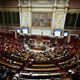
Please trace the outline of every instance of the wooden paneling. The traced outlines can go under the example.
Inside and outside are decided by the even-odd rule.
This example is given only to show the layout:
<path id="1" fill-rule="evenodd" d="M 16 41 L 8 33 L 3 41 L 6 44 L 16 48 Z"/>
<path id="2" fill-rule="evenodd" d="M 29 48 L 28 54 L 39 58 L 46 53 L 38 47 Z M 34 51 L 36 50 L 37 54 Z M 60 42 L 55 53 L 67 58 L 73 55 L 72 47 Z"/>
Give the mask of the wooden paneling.
<path id="1" fill-rule="evenodd" d="M 3 0 L 2 3 L 3 7 L 8 6 L 18 6 L 18 0 Z"/>
<path id="2" fill-rule="evenodd" d="M 80 8 L 80 0 L 70 0 L 69 3 L 70 8 Z"/>

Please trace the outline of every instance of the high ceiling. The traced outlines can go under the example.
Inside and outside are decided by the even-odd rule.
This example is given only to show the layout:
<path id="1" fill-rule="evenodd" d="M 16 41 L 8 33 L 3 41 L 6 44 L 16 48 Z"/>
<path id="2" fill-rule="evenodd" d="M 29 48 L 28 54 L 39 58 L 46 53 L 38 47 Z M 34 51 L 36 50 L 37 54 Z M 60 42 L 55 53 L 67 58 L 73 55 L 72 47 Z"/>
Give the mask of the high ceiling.
<path id="1" fill-rule="evenodd" d="M 0 0 L 0 6 L 18 6 L 20 1 L 21 4 L 21 2 L 25 4 L 27 4 L 27 2 L 30 2 L 32 4 L 50 4 L 48 3 L 53 4 L 60 5 L 69 4 L 69 7 L 72 8 L 80 8 L 80 3 L 79 5 L 80 1 L 80 0 Z"/>

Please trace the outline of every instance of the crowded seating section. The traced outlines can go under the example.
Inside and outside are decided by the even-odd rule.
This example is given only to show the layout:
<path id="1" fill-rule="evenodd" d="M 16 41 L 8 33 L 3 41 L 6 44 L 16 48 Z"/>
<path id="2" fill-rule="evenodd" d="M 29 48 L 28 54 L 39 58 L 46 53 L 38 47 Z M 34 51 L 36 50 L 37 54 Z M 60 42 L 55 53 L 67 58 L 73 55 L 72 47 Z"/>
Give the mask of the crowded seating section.
<path id="1" fill-rule="evenodd" d="M 2 79 L 9 80 L 15 80 L 15 78 L 18 79 L 24 80 L 25 78 L 30 79 L 36 78 L 40 78 L 49 79 L 47 78 L 54 80 L 56 78 L 60 78 L 64 80 L 65 78 L 69 78 L 68 77 L 73 79 L 78 80 L 80 79 L 80 40 L 75 41 L 75 44 L 73 38 L 71 42 L 68 42 L 70 43 L 64 41 L 65 39 L 66 38 L 61 38 L 59 39 L 55 37 L 44 36 L 32 35 L 18 35 L 18 37 L 19 38 L 15 39 L 14 35 L 10 33 L 6 33 L 0 32 L 0 80 L 4 80 Z M 75 78 L 76 76 L 76 79 Z"/>

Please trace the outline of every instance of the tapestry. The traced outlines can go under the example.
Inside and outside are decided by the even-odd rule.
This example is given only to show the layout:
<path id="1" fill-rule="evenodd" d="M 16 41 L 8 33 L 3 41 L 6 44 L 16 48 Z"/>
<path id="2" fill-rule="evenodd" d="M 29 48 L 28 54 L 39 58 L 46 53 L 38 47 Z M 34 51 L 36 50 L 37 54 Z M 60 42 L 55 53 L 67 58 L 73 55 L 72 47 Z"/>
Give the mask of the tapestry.
<path id="1" fill-rule="evenodd" d="M 32 27 L 51 27 L 52 19 L 52 13 L 42 12 L 33 12 L 32 15 Z"/>

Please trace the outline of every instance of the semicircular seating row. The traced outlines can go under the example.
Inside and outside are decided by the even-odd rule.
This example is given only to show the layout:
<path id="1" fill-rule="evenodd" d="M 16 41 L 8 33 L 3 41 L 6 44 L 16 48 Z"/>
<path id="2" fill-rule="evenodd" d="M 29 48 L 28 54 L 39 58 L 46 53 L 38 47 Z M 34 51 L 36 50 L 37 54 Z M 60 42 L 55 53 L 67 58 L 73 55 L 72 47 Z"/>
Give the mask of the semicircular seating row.
<path id="1" fill-rule="evenodd" d="M 78 65 L 80 57 L 80 52 L 77 52 L 76 50 L 72 48 L 70 49 L 70 45 L 65 45 L 68 47 L 69 47 L 69 48 L 66 48 L 64 47 L 62 51 L 58 52 L 56 52 L 50 49 L 49 51 L 41 53 L 40 51 L 40 53 L 36 53 L 35 55 L 35 53 L 28 50 L 25 50 L 23 46 L 24 45 L 21 45 L 18 41 L 11 37 L 5 36 L 5 33 L 3 38 L 0 34 L 0 45 L 1 43 L 0 50 L 0 64 L 6 68 L 10 69 L 11 71 L 16 73 L 16 72 L 20 73 L 21 77 L 26 78 L 26 77 L 29 78 L 33 77 L 31 78 L 38 76 L 47 78 L 44 76 L 49 76 L 50 79 L 52 76 L 59 77 L 63 75 L 64 74 L 65 74 L 67 68 L 67 70 L 69 69 L 73 69 L 77 67 L 78 67 Z M 79 51 L 79 49 L 77 50 Z"/>

